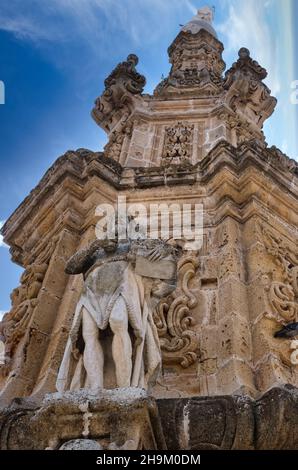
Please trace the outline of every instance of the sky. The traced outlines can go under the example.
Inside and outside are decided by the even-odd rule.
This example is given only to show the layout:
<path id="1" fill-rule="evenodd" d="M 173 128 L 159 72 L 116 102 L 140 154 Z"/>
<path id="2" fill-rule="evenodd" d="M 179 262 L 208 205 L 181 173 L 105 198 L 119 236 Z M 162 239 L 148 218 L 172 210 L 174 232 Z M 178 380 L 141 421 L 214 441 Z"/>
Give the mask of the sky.
<path id="1" fill-rule="evenodd" d="M 97 151 L 102 149 L 106 142 L 106 135 L 89 116 L 95 98 L 101 94 L 104 80 L 118 63 L 126 58 L 129 53 L 136 53 L 139 57 L 138 71 L 147 77 L 146 93 L 151 93 L 163 75 L 167 77 L 170 66 L 168 62 L 167 49 L 178 33 L 181 25 L 187 23 L 200 7 L 205 6 L 207 2 L 196 0 L 0 0 L 0 79 L 5 85 L 5 104 L 0 104 L 0 227 L 36 185 L 46 171 L 58 157 L 70 149 L 87 148 Z M 279 101 L 274 115 L 265 124 L 265 131 L 269 145 L 276 145 L 291 157 L 297 159 L 298 153 L 297 131 L 298 107 L 291 100 L 293 81 L 298 80 L 298 19 L 298 0 L 212 0 L 209 6 L 215 6 L 215 16 L 214 27 L 225 46 L 224 59 L 229 67 L 237 58 L 237 52 L 242 47 L 249 48 L 254 59 L 267 69 L 269 75 L 266 82 Z M 9 293 L 18 285 L 22 269 L 11 262 L 8 248 L 0 236 L 0 314 L 10 309 Z"/>

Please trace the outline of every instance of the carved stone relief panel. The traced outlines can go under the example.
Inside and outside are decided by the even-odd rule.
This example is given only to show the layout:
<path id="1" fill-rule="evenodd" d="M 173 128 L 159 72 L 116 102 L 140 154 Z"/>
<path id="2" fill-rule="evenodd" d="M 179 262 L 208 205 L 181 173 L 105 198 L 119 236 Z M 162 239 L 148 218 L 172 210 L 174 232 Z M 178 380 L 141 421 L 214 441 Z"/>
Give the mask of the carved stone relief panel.
<path id="1" fill-rule="evenodd" d="M 37 304 L 37 298 L 48 266 L 46 263 L 40 264 L 35 263 L 28 266 L 21 277 L 20 286 L 14 289 L 11 295 L 12 308 L 3 318 L 2 322 L 0 324 L 0 331 L 5 343 L 5 364 L 0 369 L 3 375 L 7 375 L 14 352 L 20 340 L 24 335 L 33 313 L 34 309 Z"/>
<path id="2" fill-rule="evenodd" d="M 14 355 L 19 344 L 26 332 L 34 311 L 38 303 L 38 298 L 48 267 L 51 257 L 56 245 L 57 237 L 54 237 L 51 241 L 46 244 L 38 255 L 31 254 L 27 257 L 30 261 L 20 278 L 20 285 L 11 292 L 11 302 L 12 306 L 10 311 L 5 314 L 0 324 L 0 337 L 2 337 L 5 347 L 4 364 L 0 365 L 0 374 L 4 377 L 8 375 L 11 369 Z"/>
<path id="3" fill-rule="evenodd" d="M 131 105 L 134 97 L 141 94 L 146 82 L 145 77 L 139 74 L 136 70 L 136 66 L 138 63 L 138 57 L 131 53 L 124 62 L 120 62 L 105 81 L 105 89 L 101 96 L 96 99 L 94 107 L 92 111 L 92 115 L 96 122 L 106 130 L 109 132 L 117 122 L 122 119 L 124 115 L 131 112 Z"/>
<path id="4" fill-rule="evenodd" d="M 130 123 L 126 124 L 126 120 L 120 127 L 119 129 L 115 130 L 110 134 L 109 141 L 106 145 L 104 149 L 106 156 L 115 160 L 119 162 L 125 138 L 130 139 L 132 134 L 132 124 Z"/>
<path id="5" fill-rule="evenodd" d="M 162 164 L 166 166 L 174 163 L 175 164 L 191 163 L 193 135 L 194 125 L 180 122 L 179 122 L 173 126 L 169 126 L 165 128 L 165 138 L 163 151 L 162 156 Z"/>
<path id="6" fill-rule="evenodd" d="M 154 313 L 154 320 L 157 327 L 161 345 L 163 364 L 178 364 L 184 368 L 187 368 L 197 360 L 199 347 L 199 342 L 197 334 L 193 331 L 194 321 L 192 310 L 197 304 L 198 300 L 190 287 L 190 282 L 196 274 L 199 263 L 195 256 L 188 255 L 182 258 L 178 265 L 178 284 L 176 290 L 158 306 Z"/>
<path id="7" fill-rule="evenodd" d="M 289 367 L 297 365 L 297 342 L 289 337 L 273 339 L 274 332 L 281 328 L 298 321 L 298 291 L 297 286 L 298 264 L 298 256 L 296 251 L 288 245 L 284 238 L 264 226 L 260 225 L 260 231 L 266 251 L 272 262 L 272 269 L 263 275 L 262 280 L 267 306 L 264 317 L 274 322 L 272 341 L 271 341 L 273 350 L 278 354 L 282 363 Z"/>
<path id="8" fill-rule="evenodd" d="M 272 272 L 264 275 L 263 280 L 265 289 L 271 309 L 267 316 L 274 319 L 277 323 L 284 324 L 297 321 L 298 317 L 298 254 L 291 249 L 282 238 L 272 232 L 264 227 L 260 227 L 265 247 L 268 253 L 272 258 L 275 265 L 279 273 L 279 276 Z"/>

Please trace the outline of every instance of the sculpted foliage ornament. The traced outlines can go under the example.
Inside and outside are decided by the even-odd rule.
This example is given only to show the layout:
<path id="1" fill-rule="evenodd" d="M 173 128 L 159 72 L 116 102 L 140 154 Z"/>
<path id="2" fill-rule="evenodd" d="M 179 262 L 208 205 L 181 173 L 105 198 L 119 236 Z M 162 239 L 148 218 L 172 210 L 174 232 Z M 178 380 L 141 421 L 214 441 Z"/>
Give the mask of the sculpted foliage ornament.
<path id="1" fill-rule="evenodd" d="M 59 238 L 55 235 L 51 240 L 43 244 L 42 251 L 40 245 L 37 249 L 40 254 L 32 253 L 27 258 L 28 264 L 20 279 L 20 285 L 12 291 L 10 298 L 12 306 L 11 310 L 5 314 L 0 324 L 0 339 L 2 339 L 5 345 L 4 364 L 0 365 L 0 373 L 4 376 L 8 375 L 12 367 L 15 352 L 21 340 L 28 331 L 29 325 L 35 309 L 38 304 L 38 298 L 48 267 L 49 263 Z"/>
<path id="2" fill-rule="evenodd" d="M 194 125 L 188 125 L 179 121 L 177 124 L 171 127 L 166 127 L 165 132 L 165 138 L 163 154 L 163 159 L 165 164 L 180 163 L 191 163 L 191 157 L 192 141 Z"/>
<path id="3" fill-rule="evenodd" d="M 199 264 L 197 258 L 193 255 L 189 255 L 181 258 L 178 264 L 178 278 L 176 290 L 158 306 L 154 313 L 154 321 L 156 325 L 160 339 L 162 353 L 163 363 L 168 364 L 178 364 L 185 368 L 187 368 L 196 362 L 198 356 L 199 344 L 198 338 L 195 332 L 191 329 L 194 325 L 194 319 L 192 313 L 192 309 L 197 305 L 198 301 L 194 293 L 190 287 L 190 282 L 195 276 Z"/>
<path id="4" fill-rule="evenodd" d="M 140 74 L 136 71 L 136 66 L 139 60 L 135 54 L 131 54 L 127 56 L 127 60 L 117 65 L 117 66 L 107 78 L 104 83 L 106 88 L 107 89 L 114 85 L 120 79 L 127 91 L 133 94 L 138 94 L 142 92 L 146 83 L 145 77 Z"/>

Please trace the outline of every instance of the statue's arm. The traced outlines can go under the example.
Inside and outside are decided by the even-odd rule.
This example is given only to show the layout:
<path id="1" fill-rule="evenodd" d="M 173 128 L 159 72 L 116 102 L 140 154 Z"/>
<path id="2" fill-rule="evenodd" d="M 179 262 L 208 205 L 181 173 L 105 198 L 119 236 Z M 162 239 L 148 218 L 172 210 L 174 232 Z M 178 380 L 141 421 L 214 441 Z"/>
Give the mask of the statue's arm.
<path id="1" fill-rule="evenodd" d="M 83 273 L 87 271 L 93 264 L 96 251 L 101 248 L 100 240 L 96 240 L 85 248 L 79 251 L 72 256 L 67 263 L 65 269 L 65 273 L 73 275 Z"/>
<path id="2" fill-rule="evenodd" d="M 151 261 L 155 261 L 162 258 L 168 254 L 168 253 L 165 249 L 161 248 L 164 247 L 165 243 L 159 240 L 150 239 L 148 240 L 137 239 L 132 241 L 131 240 L 128 258 L 131 261 L 135 263 L 137 256 L 143 256 Z"/>
<path id="3" fill-rule="evenodd" d="M 176 248 L 167 242 L 162 240 L 152 240 L 150 245 L 149 245 L 146 253 L 145 256 L 147 258 L 151 261 L 159 261 L 169 256 L 176 258 L 178 253 Z"/>

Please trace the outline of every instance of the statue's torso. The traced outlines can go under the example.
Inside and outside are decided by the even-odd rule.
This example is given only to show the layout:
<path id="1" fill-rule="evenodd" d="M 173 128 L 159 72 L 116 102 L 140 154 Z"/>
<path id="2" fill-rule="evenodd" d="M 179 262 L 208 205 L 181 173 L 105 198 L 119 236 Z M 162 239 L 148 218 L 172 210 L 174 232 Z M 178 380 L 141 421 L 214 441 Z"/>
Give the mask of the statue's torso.
<path id="1" fill-rule="evenodd" d="M 98 268 L 103 267 L 105 272 L 108 273 L 114 272 L 116 268 L 112 266 L 116 263 L 122 262 L 121 266 L 125 265 L 122 263 L 128 264 L 128 254 L 130 250 L 130 244 L 126 242 L 119 242 L 117 248 L 114 252 L 110 253 L 103 252 L 102 250 L 98 250 L 93 257 L 93 261 L 92 265 L 84 274 L 85 281 L 87 282 L 88 278 L 93 271 L 98 270 Z M 102 271 L 98 271 L 98 275 L 99 273 Z"/>

